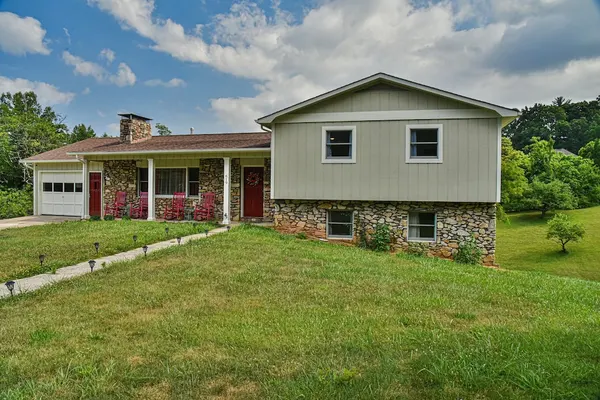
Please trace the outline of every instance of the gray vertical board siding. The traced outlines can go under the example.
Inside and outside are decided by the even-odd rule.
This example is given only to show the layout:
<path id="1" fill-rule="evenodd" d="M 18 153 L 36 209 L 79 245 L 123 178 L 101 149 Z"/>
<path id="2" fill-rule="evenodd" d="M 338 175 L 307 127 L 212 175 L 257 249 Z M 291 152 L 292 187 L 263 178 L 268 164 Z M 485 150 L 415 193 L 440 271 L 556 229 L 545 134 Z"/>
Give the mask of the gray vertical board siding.
<path id="1" fill-rule="evenodd" d="M 492 202 L 496 202 L 497 178 L 496 173 L 498 152 L 497 143 L 498 119 L 482 119 L 428 120 L 406 121 L 374 121 L 331 123 L 298 123 L 277 125 L 274 153 L 275 161 L 274 196 L 278 199 L 406 201 Z M 443 124 L 443 164 L 413 164 L 405 162 L 406 124 L 438 124 Z M 322 164 L 322 126 L 350 125 L 357 127 L 356 164 Z"/>
<path id="2" fill-rule="evenodd" d="M 337 97 L 295 111 L 291 114 L 327 113 L 338 112 L 386 111 L 401 110 L 427 110 L 460 109 L 474 108 L 473 106 L 451 99 L 415 90 L 410 90 L 398 89 L 393 87 L 383 88 L 377 88 L 361 90 L 356 92 L 343 94 Z"/>

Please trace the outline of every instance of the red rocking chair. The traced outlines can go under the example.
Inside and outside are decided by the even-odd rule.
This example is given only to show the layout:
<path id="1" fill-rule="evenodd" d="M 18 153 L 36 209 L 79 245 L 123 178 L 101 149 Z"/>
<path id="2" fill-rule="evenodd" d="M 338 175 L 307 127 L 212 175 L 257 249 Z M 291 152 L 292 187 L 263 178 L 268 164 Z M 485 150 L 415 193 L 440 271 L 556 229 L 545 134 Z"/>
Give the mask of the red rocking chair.
<path id="1" fill-rule="evenodd" d="M 186 194 L 183 192 L 175 192 L 173 196 L 172 203 L 170 207 L 168 206 L 165 208 L 164 217 L 165 220 L 170 219 L 183 219 L 184 215 L 185 203 L 185 198 Z"/>
<path id="2" fill-rule="evenodd" d="M 143 219 L 147 218 L 148 208 L 148 192 L 141 192 L 139 199 L 137 204 L 132 205 L 130 213 L 132 218 L 138 218 Z"/>
<path id="3" fill-rule="evenodd" d="M 126 192 L 118 191 L 116 194 L 114 203 L 110 204 L 107 204 L 105 208 L 104 215 L 111 215 L 115 217 L 121 217 L 124 211 L 126 203 L 126 196 L 127 196 Z"/>
<path id="4" fill-rule="evenodd" d="M 215 199 L 215 193 L 211 192 L 208 192 L 201 195 L 201 203 L 195 207 L 194 214 L 194 220 L 209 220 L 214 219 Z"/>

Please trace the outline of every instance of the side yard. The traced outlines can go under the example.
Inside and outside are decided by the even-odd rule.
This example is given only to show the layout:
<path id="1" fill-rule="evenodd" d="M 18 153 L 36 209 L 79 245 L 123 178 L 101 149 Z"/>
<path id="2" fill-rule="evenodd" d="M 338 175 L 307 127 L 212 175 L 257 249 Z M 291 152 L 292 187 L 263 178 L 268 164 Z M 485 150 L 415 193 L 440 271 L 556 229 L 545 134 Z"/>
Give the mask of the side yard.
<path id="1" fill-rule="evenodd" d="M 118 221 L 75 221 L 37 226 L 0 230 L 0 282 L 48 272 L 54 269 L 78 263 L 95 257 L 110 255 L 140 247 L 147 244 L 202 232 L 206 229 L 212 229 L 215 225 L 208 223 L 165 223 L 157 222 L 116 220 Z M 45 255 L 44 263 L 40 266 L 39 255 Z M 96 241 L 100 244 L 97 256 L 94 245 Z M 132 238 L 137 234 L 137 244 Z M 168 226 L 169 232 L 164 231 Z"/>
<path id="2" fill-rule="evenodd" d="M 510 224 L 499 222 L 497 228 L 497 261 L 503 268 L 515 270 L 536 271 L 591 280 L 600 281 L 600 244 L 598 240 L 600 236 L 600 206 L 591 208 L 568 211 L 562 211 L 576 221 L 582 224 L 586 230 L 586 235 L 580 243 L 568 243 L 567 248 L 570 252 L 566 254 L 559 252 L 560 248 L 556 243 L 546 239 L 547 222 L 553 215 L 541 220 L 539 212 L 527 212 L 508 215 L 510 219 Z"/>
<path id="3" fill-rule="evenodd" d="M 380 254 L 349 247 L 297 239 L 265 229 L 244 226 L 207 239 L 157 252 L 130 262 L 114 264 L 97 272 L 32 293 L 0 301 L 0 355 L 0 399 L 40 398 L 254 399 L 425 399 L 501 399 L 597 398 L 600 394 L 600 321 L 597 311 L 600 283 L 525 272 L 495 270 L 426 258 Z"/>

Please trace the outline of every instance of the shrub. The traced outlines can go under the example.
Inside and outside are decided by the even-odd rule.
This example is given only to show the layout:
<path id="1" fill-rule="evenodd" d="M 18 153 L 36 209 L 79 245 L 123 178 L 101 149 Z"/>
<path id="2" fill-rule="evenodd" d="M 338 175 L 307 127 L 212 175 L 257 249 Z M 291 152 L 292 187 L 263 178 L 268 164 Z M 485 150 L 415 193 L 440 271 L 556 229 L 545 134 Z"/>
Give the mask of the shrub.
<path id="1" fill-rule="evenodd" d="M 104 218 L 105 221 L 114 221 L 115 219 L 116 218 L 112 215 L 105 215 Z"/>
<path id="2" fill-rule="evenodd" d="M 390 245 L 391 241 L 390 230 L 389 226 L 384 224 L 377 224 L 374 232 L 372 236 L 370 246 L 372 250 L 380 252 L 386 252 L 390 251 Z"/>
<path id="3" fill-rule="evenodd" d="M 90 216 L 89 221 L 100 221 L 101 219 L 101 217 L 99 216 Z"/>
<path id="4" fill-rule="evenodd" d="M 566 214 L 558 213 L 548 222 L 548 226 L 547 239 L 556 241 L 557 243 L 561 244 L 563 253 L 567 253 L 566 244 L 570 242 L 576 242 L 583 238 L 585 231 L 583 227 L 579 224 L 572 222 Z"/>
<path id="5" fill-rule="evenodd" d="M 121 219 L 124 221 L 131 221 L 131 217 L 128 215 L 123 215 Z"/>
<path id="6" fill-rule="evenodd" d="M 33 213 L 33 192 L 29 189 L 19 190 L 11 189 L 6 190 L 0 190 L 0 219 L 12 218 L 30 215 Z"/>
<path id="7" fill-rule="evenodd" d="M 410 242 L 405 252 L 412 255 L 417 256 L 423 257 L 427 256 L 428 252 L 428 247 L 429 247 L 426 243 L 416 242 Z"/>
<path id="8" fill-rule="evenodd" d="M 302 239 L 303 240 L 307 239 L 307 237 L 306 233 L 302 232 L 300 232 L 296 234 L 296 238 L 298 239 Z"/>
<path id="9" fill-rule="evenodd" d="M 455 262 L 463 264 L 467 264 L 474 265 L 480 264 L 482 255 L 482 251 L 477 245 L 475 238 L 472 235 L 470 238 L 460 243 L 457 253 L 454 258 Z"/>

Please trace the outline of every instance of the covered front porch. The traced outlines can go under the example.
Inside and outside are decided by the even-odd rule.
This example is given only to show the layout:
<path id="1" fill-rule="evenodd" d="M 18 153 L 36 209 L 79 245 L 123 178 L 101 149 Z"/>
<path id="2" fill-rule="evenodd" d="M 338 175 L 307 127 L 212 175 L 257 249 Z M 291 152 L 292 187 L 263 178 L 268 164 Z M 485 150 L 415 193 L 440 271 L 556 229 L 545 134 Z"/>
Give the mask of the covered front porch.
<path id="1" fill-rule="evenodd" d="M 147 192 L 147 220 L 159 220 L 165 218 L 165 210 L 172 205 L 174 193 L 185 193 L 185 206 L 187 213 L 202 202 L 202 194 L 214 193 L 215 199 L 214 220 L 228 225 L 231 221 L 248 220 L 258 222 L 272 221 L 273 215 L 273 205 L 270 194 L 271 168 L 269 148 L 259 151 L 242 151 L 219 153 L 179 153 L 175 152 L 132 155 L 88 155 L 80 158 L 83 164 L 84 194 L 85 203 L 83 209 L 82 217 L 87 218 L 93 216 L 104 217 L 106 206 L 114 203 L 118 191 L 126 193 L 126 203 L 129 209 L 139 203 L 141 193 Z"/>

